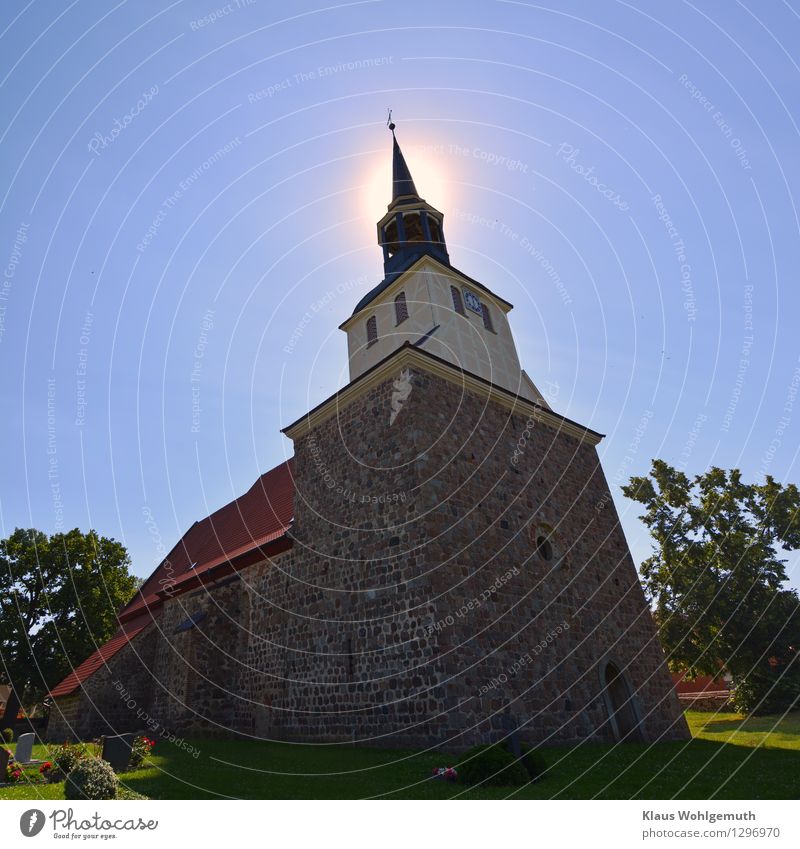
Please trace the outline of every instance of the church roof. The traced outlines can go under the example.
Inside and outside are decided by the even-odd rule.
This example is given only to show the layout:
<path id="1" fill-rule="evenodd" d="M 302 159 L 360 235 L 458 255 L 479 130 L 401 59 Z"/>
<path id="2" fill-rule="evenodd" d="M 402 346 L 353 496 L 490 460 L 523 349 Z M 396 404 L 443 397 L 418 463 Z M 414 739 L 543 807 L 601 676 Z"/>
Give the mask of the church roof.
<path id="1" fill-rule="evenodd" d="M 217 577 L 223 568 L 231 569 L 263 560 L 270 553 L 269 545 L 285 538 L 293 518 L 294 498 L 293 457 L 258 478 L 247 492 L 203 519 L 193 524 L 146 581 L 134 597 L 118 614 L 122 626 L 115 636 L 91 655 L 51 691 L 50 696 L 63 696 L 72 692 L 143 629 L 151 620 L 151 612 L 162 604 L 165 598 L 176 595 L 203 582 L 204 578 Z M 250 554 L 254 555 L 243 563 L 241 558 Z"/>
<path id="2" fill-rule="evenodd" d="M 511 309 L 514 308 L 512 304 L 489 289 L 484 285 L 464 273 L 451 264 L 443 261 L 441 258 L 424 255 L 409 256 L 408 261 L 394 271 L 386 275 L 384 279 L 363 296 L 356 305 L 351 316 L 356 315 L 387 289 L 400 277 L 424 257 L 439 263 L 448 271 L 460 277 L 479 290 L 489 294 L 493 298 Z"/>

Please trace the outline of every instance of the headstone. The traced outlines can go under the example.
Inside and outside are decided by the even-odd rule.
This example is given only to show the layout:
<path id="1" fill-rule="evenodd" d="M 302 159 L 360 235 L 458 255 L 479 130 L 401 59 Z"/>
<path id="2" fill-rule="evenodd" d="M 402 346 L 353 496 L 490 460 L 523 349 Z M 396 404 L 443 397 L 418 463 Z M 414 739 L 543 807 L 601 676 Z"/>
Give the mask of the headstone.
<path id="1" fill-rule="evenodd" d="M 15 760 L 22 764 L 27 764 L 31 762 L 32 758 L 32 751 L 35 739 L 35 733 L 25 733 L 18 737 L 15 753 Z"/>
<path id="2" fill-rule="evenodd" d="M 519 759 L 522 755 L 521 745 L 517 723 L 510 713 L 503 714 L 502 720 L 504 729 L 507 733 L 507 737 L 508 745 L 515 758 Z"/>
<path id="3" fill-rule="evenodd" d="M 4 784 L 6 776 L 8 762 L 10 757 L 10 752 L 0 745 L 0 784 Z"/>
<path id="4" fill-rule="evenodd" d="M 133 733 L 119 735 L 107 736 L 103 739 L 102 759 L 107 761 L 111 765 L 115 772 L 123 772 L 127 770 L 130 759 L 132 747 L 135 736 Z"/>

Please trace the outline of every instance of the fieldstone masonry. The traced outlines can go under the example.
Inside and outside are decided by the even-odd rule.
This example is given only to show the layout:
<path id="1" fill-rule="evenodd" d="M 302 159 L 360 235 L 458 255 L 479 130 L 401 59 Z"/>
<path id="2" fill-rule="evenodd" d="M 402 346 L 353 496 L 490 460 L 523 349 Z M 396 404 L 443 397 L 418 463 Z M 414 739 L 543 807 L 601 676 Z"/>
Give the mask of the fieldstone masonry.
<path id="1" fill-rule="evenodd" d="M 76 693 L 56 700 L 51 709 L 47 730 L 47 739 L 57 742 L 92 739 L 104 735 L 110 735 L 145 727 L 140 717 L 136 716 L 138 710 L 147 710 L 156 682 L 151 671 L 156 646 L 160 636 L 157 623 L 153 623 L 92 675 Z"/>
<path id="2" fill-rule="evenodd" d="M 375 383 L 295 438 L 295 513 L 291 549 L 217 583 L 167 601 L 155 621 L 72 696 L 59 700 L 51 718 L 50 739 L 113 733 L 137 727 L 130 699 L 170 733 L 231 734 L 297 741 L 347 741 L 383 746 L 435 746 L 456 751 L 506 734 L 513 724 L 525 743 L 562 744 L 586 739 L 609 741 L 620 735 L 622 712 L 606 684 L 609 667 L 616 669 L 630 696 L 636 737 L 649 740 L 686 738 L 687 729 L 594 446 L 559 427 L 557 416 L 536 417 L 533 406 L 506 393 L 505 402 L 418 362 L 405 373 L 412 385 L 391 417 L 399 372 Z M 113 682 L 121 680 L 129 698 L 122 699 Z"/>

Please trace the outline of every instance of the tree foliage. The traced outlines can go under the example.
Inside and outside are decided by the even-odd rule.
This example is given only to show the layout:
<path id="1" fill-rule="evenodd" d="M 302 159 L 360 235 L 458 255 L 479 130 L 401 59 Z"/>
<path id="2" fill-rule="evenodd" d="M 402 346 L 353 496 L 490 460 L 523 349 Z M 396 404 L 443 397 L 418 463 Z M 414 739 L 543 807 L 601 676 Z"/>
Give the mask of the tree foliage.
<path id="1" fill-rule="evenodd" d="M 712 468 L 692 479 L 661 460 L 654 460 L 649 476 L 632 477 L 623 494 L 646 507 L 641 517 L 653 536 L 654 552 L 641 566 L 644 584 L 672 670 L 686 670 L 690 678 L 703 674 L 718 675 L 724 667 L 732 674 L 741 706 L 762 713 L 786 708 L 796 701 L 800 688 L 800 601 L 795 591 L 785 588 L 786 572 L 779 553 L 800 548 L 800 493 L 794 484 L 782 485 L 768 475 L 764 484 L 743 483 L 740 471 Z"/>
<path id="2" fill-rule="evenodd" d="M 9 537 L 0 541 L 0 682 L 12 684 L 16 697 L 28 702 L 40 697 L 111 636 L 118 628 L 116 613 L 132 596 L 136 588 L 136 579 L 130 572 L 130 560 L 126 550 L 118 541 L 100 536 L 93 530 L 85 534 L 77 529 L 50 536 L 35 529 L 16 529 Z"/>

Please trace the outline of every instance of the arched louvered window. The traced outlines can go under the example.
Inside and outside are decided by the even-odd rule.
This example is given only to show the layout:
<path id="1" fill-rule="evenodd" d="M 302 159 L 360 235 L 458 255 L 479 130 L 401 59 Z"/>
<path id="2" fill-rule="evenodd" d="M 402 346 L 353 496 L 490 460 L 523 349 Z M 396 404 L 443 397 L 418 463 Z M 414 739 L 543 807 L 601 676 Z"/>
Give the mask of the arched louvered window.
<path id="1" fill-rule="evenodd" d="M 405 293 L 401 292 L 395 297 L 395 304 L 396 324 L 398 325 L 404 321 L 409 317 Z"/>
<path id="2" fill-rule="evenodd" d="M 367 336 L 367 346 L 370 346 L 378 341 L 377 320 L 375 316 L 373 316 L 368 319 L 366 324 Z"/>
<path id="3" fill-rule="evenodd" d="M 489 309 L 486 303 L 481 302 L 481 308 L 483 320 L 484 325 L 487 330 L 494 332 L 491 316 Z"/>
<path id="4" fill-rule="evenodd" d="M 465 315 L 464 305 L 461 293 L 457 287 L 451 286 L 450 288 L 453 305 L 455 312 L 462 315 Z"/>

